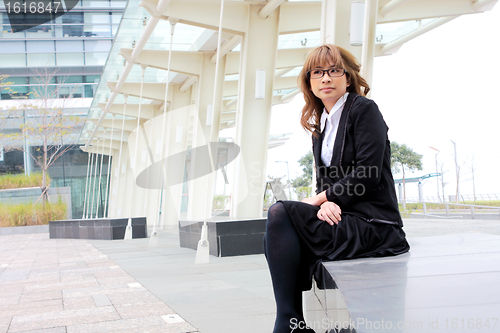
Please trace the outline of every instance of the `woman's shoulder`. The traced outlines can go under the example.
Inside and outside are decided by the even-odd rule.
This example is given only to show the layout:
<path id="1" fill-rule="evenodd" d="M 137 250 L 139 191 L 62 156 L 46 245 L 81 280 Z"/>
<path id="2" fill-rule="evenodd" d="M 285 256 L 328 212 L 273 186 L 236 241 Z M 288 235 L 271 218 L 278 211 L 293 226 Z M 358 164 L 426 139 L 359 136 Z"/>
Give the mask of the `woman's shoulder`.
<path id="1" fill-rule="evenodd" d="M 373 100 L 361 95 L 359 95 L 355 93 L 349 93 L 350 97 L 352 94 L 353 104 L 353 109 L 354 107 L 361 108 L 373 108 L 377 110 L 378 110 L 378 105 Z"/>
<path id="2" fill-rule="evenodd" d="M 384 118 L 378 107 L 377 103 L 370 99 L 364 96 L 354 95 L 355 99 L 352 103 L 351 110 L 349 114 L 350 119 L 355 122 L 361 121 L 364 122 L 370 122 L 374 124 L 379 122 L 385 124 Z"/>

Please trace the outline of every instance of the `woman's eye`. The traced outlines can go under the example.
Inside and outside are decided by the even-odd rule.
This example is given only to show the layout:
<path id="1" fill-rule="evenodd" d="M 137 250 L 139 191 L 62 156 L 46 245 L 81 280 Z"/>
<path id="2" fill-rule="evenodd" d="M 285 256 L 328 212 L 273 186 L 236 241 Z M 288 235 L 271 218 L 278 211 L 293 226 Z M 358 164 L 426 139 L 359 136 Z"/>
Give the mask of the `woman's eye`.
<path id="1" fill-rule="evenodd" d="M 331 70 L 330 68 L 330 73 L 338 73 L 341 71 L 337 68 L 332 68 Z"/>
<path id="2" fill-rule="evenodd" d="M 313 69 L 312 74 L 317 75 L 322 74 L 322 70 L 314 70 Z"/>

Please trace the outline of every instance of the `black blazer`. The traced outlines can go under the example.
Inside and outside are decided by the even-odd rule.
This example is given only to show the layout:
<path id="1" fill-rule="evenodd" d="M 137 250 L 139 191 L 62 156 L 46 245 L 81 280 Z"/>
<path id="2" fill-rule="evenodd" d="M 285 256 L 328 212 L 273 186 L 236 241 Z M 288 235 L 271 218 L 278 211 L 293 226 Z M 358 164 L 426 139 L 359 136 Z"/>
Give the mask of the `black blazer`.
<path id="1" fill-rule="evenodd" d="M 388 128 L 376 104 L 371 100 L 350 92 L 342 112 L 333 150 L 333 155 L 330 167 L 326 167 L 321 158 L 321 151 L 323 139 L 323 135 L 317 128 L 313 137 L 313 151 L 316 167 L 316 194 L 326 190 L 327 199 L 338 204 L 343 213 L 355 215 L 368 221 L 386 223 L 403 226 L 398 207 L 393 178 L 390 165 L 390 142 L 387 134 Z"/>

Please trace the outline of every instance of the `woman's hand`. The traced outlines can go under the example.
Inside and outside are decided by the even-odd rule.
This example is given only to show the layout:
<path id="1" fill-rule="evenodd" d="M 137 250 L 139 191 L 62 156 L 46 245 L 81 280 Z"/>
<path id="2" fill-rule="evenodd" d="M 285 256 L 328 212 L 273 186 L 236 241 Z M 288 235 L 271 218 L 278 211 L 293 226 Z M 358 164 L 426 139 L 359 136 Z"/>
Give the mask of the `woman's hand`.
<path id="1" fill-rule="evenodd" d="M 332 202 L 327 201 L 322 204 L 321 203 L 320 209 L 317 214 L 318 219 L 325 221 L 331 225 L 333 226 L 333 224 L 338 224 L 341 220 L 341 210 L 339 206 L 333 202 Z"/>
<path id="2" fill-rule="evenodd" d="M 323 203 L 327 201 L 326 193 L 325 192 L 327 191 L 324 191 L 314 196 L 303 199 L 302 202 L 305 203 L 315 206 L 319 206 Z"/>

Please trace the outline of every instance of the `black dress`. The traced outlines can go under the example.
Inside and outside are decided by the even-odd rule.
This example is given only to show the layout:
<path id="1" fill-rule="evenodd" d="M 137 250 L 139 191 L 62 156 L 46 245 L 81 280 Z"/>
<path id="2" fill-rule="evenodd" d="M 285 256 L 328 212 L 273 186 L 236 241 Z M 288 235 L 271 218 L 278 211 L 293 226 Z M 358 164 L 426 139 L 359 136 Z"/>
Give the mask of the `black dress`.
<path id="1" fill-rule="evenodd" d="M 302 257 L 298 284 L 302 290 L 310 290 L 313 275 L 320 279 L 320 272 L 317 268 L 320 261 L 328 261 L 372 257 L 394 256 L 409 251 L 409 245 L 406 240 L 401 217 L 399 213 L 393 178 L 390 167 L 390 143 L 387 136 L 388 129 L 376 104 L 369 99 L 350 93 L 341 116 L 334 147 L 331 165 L 327 168 L 321 160 L 322 132 L 313 137 L 313 152 L 316 164 L 316 172 L 317 194 L 326 190 L 328 201 L 336 202 L 342 210 L 341 221 L 336 225 L 330 226 L 327 222 L 317 219 L 319 207 L 297 201 L 282 201 L 284 206 L 301 242 Z"/>

